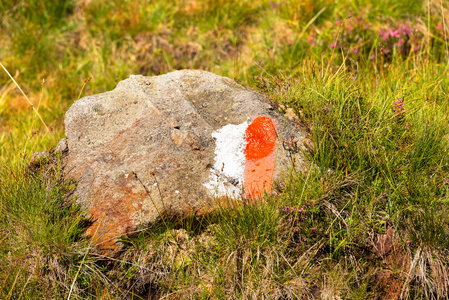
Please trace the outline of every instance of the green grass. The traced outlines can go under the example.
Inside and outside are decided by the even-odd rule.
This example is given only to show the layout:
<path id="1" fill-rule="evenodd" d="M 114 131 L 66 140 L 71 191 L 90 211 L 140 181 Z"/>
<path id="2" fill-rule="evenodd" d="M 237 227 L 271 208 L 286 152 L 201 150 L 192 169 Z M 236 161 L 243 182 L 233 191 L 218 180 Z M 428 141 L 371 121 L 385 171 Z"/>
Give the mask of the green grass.
<path id="1" fill-rule="evenodd" d="M 152 1 L 0 1 L 0 53 L 1 61 L 25 92 L 50 130 L 48 131 L 6 73 L 0 71 L 0 299 L 156 299 L 162 297 L 173 299 L 314 299 L 392 299 L 447 299 L 449 294 L 449 160 L 447 154 L 449 143 L 448 110 L 449 72 L 448 29 L 449 7 L 445 1 L 315 1 L 301 0 L 279 1 L 208 1 L 204 0 Z M 181 68 L 199 68 L 233 78 L 245 85 L 258 90 L 280 105 L 281 112 L 292 109 L 309 135 L 305 155 L 310 163 L 304 172 L 293 172 L 259 203 L 236 202 L 219 208 L 210 214 L 181 219 L 173 215 L 125 239 L 126 251 L 117 259 L 98 255 L 82 235 L 89 223 L 80 208 L 68 202 L 65 196 L 75 183 L 61 179 L 59 154 L 53 153 L 29 167 L 31 153 L 51 149 L 63 135 L 64 112 L 78 97 L 107 91 L 131 74 L 157 75 Z"/>

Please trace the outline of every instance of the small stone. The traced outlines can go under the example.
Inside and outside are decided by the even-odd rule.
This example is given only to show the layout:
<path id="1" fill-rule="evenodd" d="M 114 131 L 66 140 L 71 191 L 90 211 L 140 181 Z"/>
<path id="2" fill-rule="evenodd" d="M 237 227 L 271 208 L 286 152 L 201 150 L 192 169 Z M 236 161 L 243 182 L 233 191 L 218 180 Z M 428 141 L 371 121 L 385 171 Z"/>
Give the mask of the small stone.
<path id="1" fill-rule="evenodd" d="M 55 149 L 56 152 L 64 153 L 68 151 L 67 140 L 68 139 L 64 138 L 60 140 Z"/>
<path id="2" fill-rule="evenodd" d="M 298 117 L 294 110 L 291 108 L 287 108 L 286 112 L 285 114 L 287 118 L 291 121 L 294 121 L 299 122 L 299 118 Z"/>
<path id="3" fill-rule="evenodd" d="M 30 159 L 30 164 L 36 163 L 44 158 L 50 157 L 49 156 L 49 152 L 45 151 L 41 152 L 37 152 L 33 153 L 33 154 Z"/>

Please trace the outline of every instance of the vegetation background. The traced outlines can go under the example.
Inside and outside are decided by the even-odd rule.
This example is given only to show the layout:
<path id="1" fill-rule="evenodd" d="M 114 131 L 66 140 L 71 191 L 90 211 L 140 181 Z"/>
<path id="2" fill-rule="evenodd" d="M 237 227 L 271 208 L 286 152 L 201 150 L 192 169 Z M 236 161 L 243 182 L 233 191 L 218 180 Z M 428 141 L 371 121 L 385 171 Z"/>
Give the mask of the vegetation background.
<path id="1" fill-rule="evenodd" d="M 0 299 L 230 299 L 449 299 L 449 191 L 448 129 L 449 3 L 445 0 L 272 0 L 152 0 L 140 1 L 96 0 L 24 1 L 0 0 L 0 61 L 4 67 L 0 74 Z M 134 236 L 123 238 L 128 247 L 119 259 L 97 255 L 83 235 L 88 222 L 79 207 L 67 203 L 63 195 L 75 185 L 61 180 L 57 152 L 29 167 L 31 153 L 51 149 L 64 135 L 63 114 L 77 98 L 110 90 L 131 74 L 156 75 L 183 68 L 202 69 L 233 78 L 242 84 L 259 90 L 279 104 L 283 113 L 290 107 L 310 136 L 306 153 L 311 165 L 306 173 L 292 173 L 288 182 L 276 183 L 276 190 L 255 206 L 242 201 L 209 215 L 188 219 L 167 217 L 163 223 L 139 230 Z"/>

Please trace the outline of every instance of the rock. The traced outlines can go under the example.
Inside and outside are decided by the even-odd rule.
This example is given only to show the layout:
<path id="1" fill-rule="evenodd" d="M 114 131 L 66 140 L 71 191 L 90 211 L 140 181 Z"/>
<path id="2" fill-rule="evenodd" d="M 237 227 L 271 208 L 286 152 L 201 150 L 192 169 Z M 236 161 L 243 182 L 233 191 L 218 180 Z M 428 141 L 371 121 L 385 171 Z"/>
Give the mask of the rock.
<path id="1" fill-rule="evenodd" d="M 67 140 L 68 139 L 64 138 L 60 140 L 55 149 L 55 152 L 64 153 L 68 151 Z"/>
<path id="2" fill-rule="evenodd" d="M 45 151 L 41 152 L 37 152 L 33 153 L 30 159 L 30 164 L 35 164 L 44 159 L 44 158 L 48 158 L 50 154 L 49 153 L 48 151 Z"/>
<path id="3" fill-rule="evenodd" d="M 117 237 L 131 233 L 141 227 L 159 220 L 163 213 L 188 214 L 205 212 L 213 207 L 217 199 L 224 197 L 256 199 L 262 197 L 264 192 L 270 192 L 273 179 L 278 181 L 291 167 L 293 162 L 297 168 L 303 161 L 300 154 L 304 134 L 282 115 L 261 95 L 245 88 L 230 79 L 202 71 L 184 70 L 153 77 L 135 76 L 120 82 L 114 90 L 106 93 L 85 97 L 75 102 L 66 113 L 65 122 L 68 152 L 64 159 L 66 177 L 72 177 L 79 182 L 74 192 L 77 202 L 90 213 L 95 221 L 88 231 L 100 250 L 115 252 Z"/>

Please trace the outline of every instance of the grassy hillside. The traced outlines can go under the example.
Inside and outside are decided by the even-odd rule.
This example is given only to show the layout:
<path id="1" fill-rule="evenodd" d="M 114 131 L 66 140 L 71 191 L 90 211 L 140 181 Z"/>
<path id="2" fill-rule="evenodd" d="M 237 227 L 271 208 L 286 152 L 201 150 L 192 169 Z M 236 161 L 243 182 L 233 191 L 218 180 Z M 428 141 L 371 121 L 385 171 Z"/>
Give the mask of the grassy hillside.
<path id="1" fill-rule="evenodd" d="M 245 1 L 240 0 L 106 1 L 101 0 L 23 1 L 0 0 L 0 61 L 5 68 L 0 70 L 0 299 L 222 299 L 448 299 L 449 293 L 449 159 L 446 153 L 449 143 L 449 4 L 444 0 L 413 1 L 397 0 L 331 0 Z M 64 196 L 76 183 L 61 182 L 58 156 L 53 156 L 28 166 L 31 153 L 51 149 L 64 135 L 63 114 L 77 98 L 110 90 L 131 74 L 156 75 L 183 68 L 203 69 L 228 77 L 262 92 L 279 104 L 283 112 L 288 108 L 293 110 L 310 136 L 306 154 L 311 166 L 307 172 L 290 174 L 288 183 L 276 183 L 276 189 L 260 203 L 252 206 L 243 201 L 205 216 L 182 220 L 167 215 L 162 224 L 142 229 L 124 240 L 128 250 L 118 259 L 98 256 L 83 235 L 88 222 L 78 207 L 68 204 Z"/>

